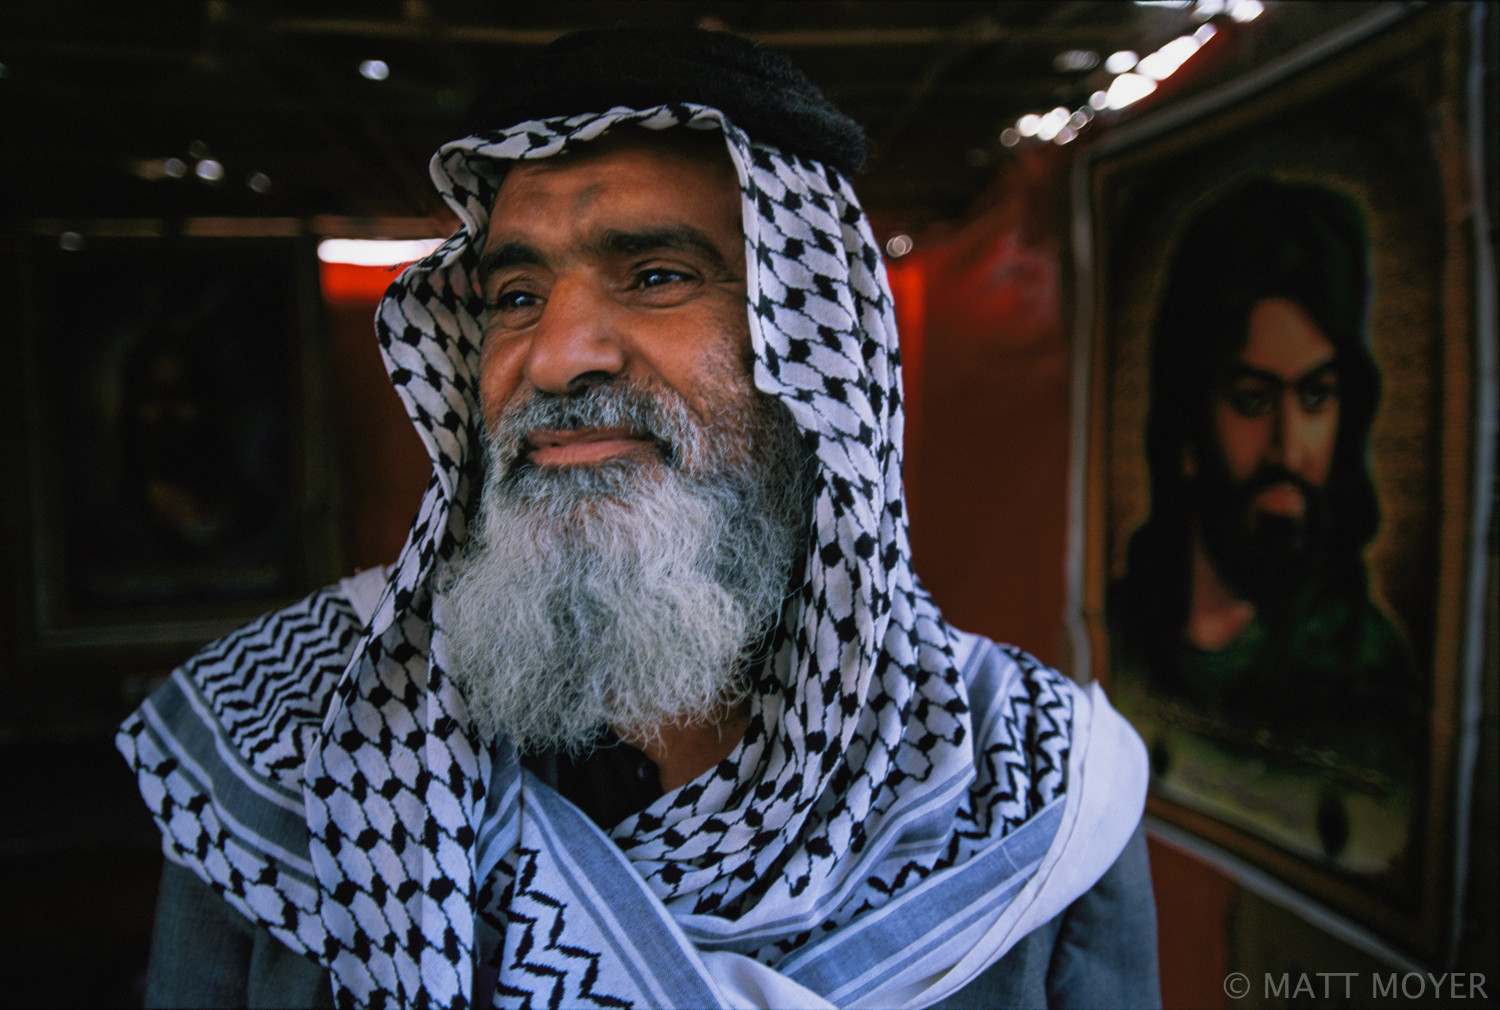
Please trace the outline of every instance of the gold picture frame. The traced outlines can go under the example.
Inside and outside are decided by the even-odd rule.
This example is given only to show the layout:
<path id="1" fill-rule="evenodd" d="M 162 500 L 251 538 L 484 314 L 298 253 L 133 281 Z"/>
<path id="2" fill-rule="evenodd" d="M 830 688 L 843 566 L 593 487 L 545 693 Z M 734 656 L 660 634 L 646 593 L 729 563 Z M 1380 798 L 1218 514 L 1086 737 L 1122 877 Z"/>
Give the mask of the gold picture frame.
<path id="1" fill-rule="evenodd" d="M 1455 938 L 1480 664 L 1484 537 L 1493 474 L 1494 281 L 1484 217 L 1477 87 L 1472 72 L 1484 5 L 1389 6 L 1254 75 L 1123 126 L 1081 157 L 1074 178 L 1079 295 L 1070 606 L 1076 671 L 1101 682 L 1153 752 L 1149 814 L 1294 887 L 1378 940 L 1436 963 Z M 1360 221 L 1366 253 L 1362 350 L 1334 350 L 1345 426 L 1332 467 L 1366 472 L 1380 515 L 1374 531 L 1345 552 L 1359 566 L 1341 613 L 1364 613 L 1356 646 L 1406 671 L 1410 699 L 1385 682 L 1367 690 L 1369 717 L 1353 697 L 1374 681 L 1349 680 L 1353 660 L 1300 658 L 1314 650 L 1312 625 L 1332 627 L 1329 604 L 1272 606 L 1273 595 L 1236 637 L 1205 647 L 1188 640 L 1206 592 L 1195 565 L 1213 564 L 1204 545 L 1219 507 L 1192 445 L 1218 445 L 1210 415 L 1218 387 L 1166 344 L 1171 300 L 1212 301 L 1213 282 L 1194 288 L 1182 260 L 1211 278 L 1213 253 L 1221 247 L 1225 264 L 1253 262 L 1232 236 L 1257 230 L 1246 208 L 1303 200 L 1285 214 L 1298 221 L 1336 204 L 1330 214 Z M 1355 358 L 1368 358 L 1376 371 L 1367 422 L 1357 421 Z M 1287 598 L 1336 600 L 1335 590 L 1295 589 L 1314 577 L 1285 576 Z M 1329 685 L 1321 696 L 1307 685 L 1326 675 L 1354 685 L 1349 704 Z M 1339 498 L 1326 495 L 1323 526 L 1339 534 Z M 1207 220 L 1239 221 L 1210 242 Z M 1203 351 L 1223 371 L 1235 352 Z M 1255 575 L 1256 555 L 1242 548 L 1240 567 Z"/>
<path id="2" fill-rule="evenodd" d="M 14 436 L 5 506 L 13 521 L 6 529 L 13 671 L 176 664 L 203 644 L 338 577 L 341 567 L 325 401 L 324 350 L 314 241 L 278 219 L 188 219 L 185 223 L 150 220 L 23 221 L 7 242 L 16 319 L 7 341 L 20 374 L 20 393 L 4 412 L 4 426 Z"/>

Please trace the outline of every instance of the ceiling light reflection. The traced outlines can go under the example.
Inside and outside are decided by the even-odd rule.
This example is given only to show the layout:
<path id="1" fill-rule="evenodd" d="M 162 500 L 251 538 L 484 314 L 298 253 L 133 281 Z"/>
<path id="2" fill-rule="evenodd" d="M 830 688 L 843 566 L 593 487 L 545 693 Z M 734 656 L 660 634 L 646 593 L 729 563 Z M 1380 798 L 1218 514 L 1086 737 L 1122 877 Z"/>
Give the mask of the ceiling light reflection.
<path id="1" fill-rule="evenodd" d="M 387 80 L 390 71 L 386 62 L 376 59 L 362 61 L 359 66 L 359 73 L 367 79 L 377 81 Z"/>
<path id="2" fill-rule="evenodd" d="M 1137 65 L 1135 72 L 1156 81 L 1164 80 L 1177 70 L 1182 64 L 1198 50 L 1200 42 L 1192 36 L 1181 36 L 1169 42 L 1153 53 L 1142 59 Z"/>
<path id="3" fill-rule="evenodd" d="M 186 173 L 186 166 L 180 159 L 174 158 L 143 159 L 133 162 L 130 166 L 130 170 L 139 178 L 149 181 L 155 181 L 165 178 L 182 178 Z"/>
<path id="4" fill-rule="evenodd" d="M 1074 49 L 1062 52 L 1054 58 L 1054 68 L 1061 72 L 1077 72 L 1091 69 L 1099 63 L 1099 55 L 1095 51 Z"/>
<path id="5" fill-rule="evenodd" d="M 1116 110 L 1121 109 L 1145 97 L 1155 91 L 1157 87 L 1156 81 L 1140 74 L 1126 73 L 1119 76 L 1112 82 L 1107 93 L 1107 107 Z"/>
<path id="6" fill-rule="evenodd" d="M 914 247 L 914 242 L 910 236 L 903 233 L 898 233 L 891 236 L 886 243 L 885 248 L 887 254 L 893 258 L 900 258 L 910 253 Z"/>
<path id="7" fill-rule="evenodd" d="M 444 240 L 439 238 L 422 240 L 385 240 L 331 239 L 320 241 L 318 248 L 318 257 L 322 262 L 341 263 L 365 266 L 392 266 L 415 261 L 424 257 L 441 245 Z"/>
<path id="8" fill-rule="evenodd" d="M 222 164 L 214 159 L 206 158 L 197 162 L 194 168 L 195 175 L 208 182 L 217 182 L 223 179 L 225 172 Z"/>
<path id="9" fill-rule="evenodd" d="M 1052 141 L 1062 129 L 1066 127 L 1071 114 L 1066 108 L 1058 107 L 1042 117 L 1035 136 L 1044 141 Z"/>
<path id="10" fill-rule="evenodd" d="M 1231 18 L 1237 22 L 1247 22 L 1254 19 L 1264 12 L 1264 4 L 1258 0 L 1234 0 L 1229 5 L 1228 12 Z"/>
<path id="11" fill-rule="evenodd" d="M 1105 69 L 1112 74 L 1123 73 L 1132 69 L 1139 60 L 1138 54 L 1129 50 L 1114 52 L 1105 62 Z"/>

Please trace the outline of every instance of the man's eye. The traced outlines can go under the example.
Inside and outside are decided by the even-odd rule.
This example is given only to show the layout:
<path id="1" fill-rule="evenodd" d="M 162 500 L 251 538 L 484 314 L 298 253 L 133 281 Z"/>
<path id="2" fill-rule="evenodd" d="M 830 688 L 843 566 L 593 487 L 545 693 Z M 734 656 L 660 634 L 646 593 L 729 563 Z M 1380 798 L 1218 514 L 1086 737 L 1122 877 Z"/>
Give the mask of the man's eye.
<path id="1" fill-rule="evenodd" d="M 688 281 L 692 279 L 688 274 L 678 271 L 661 268 L 649 268 L 636 273 L 635 280 L 638 288 L 657 288 L 674 283 Z"/>
<path id="2" fill-rule="evenodd" d="M 542 303 L 540 296 L 524 290 L 503 291 L 492 300 L 489 307 L 494 311 L 504 312 L 535 307 Z"/>
<path id="3" fill-rule="evenodd" d="M 1260 387 L 1230 389 L 1226 400 L 1236 412 L 1247 417 L 1256 417 L 1262 415 L 1271 407 L 1274 397 L 1271 391 Z"/>
<path id="4" fill-rule="evenodd" d="M 1313 386 L 1298 389 L 1298 399 L 1302 409 L 1308 412 L 1315 412 L 1325 407 L 1338 394 L 1336 385 L 1329 383 L 1320 383 Z"/>

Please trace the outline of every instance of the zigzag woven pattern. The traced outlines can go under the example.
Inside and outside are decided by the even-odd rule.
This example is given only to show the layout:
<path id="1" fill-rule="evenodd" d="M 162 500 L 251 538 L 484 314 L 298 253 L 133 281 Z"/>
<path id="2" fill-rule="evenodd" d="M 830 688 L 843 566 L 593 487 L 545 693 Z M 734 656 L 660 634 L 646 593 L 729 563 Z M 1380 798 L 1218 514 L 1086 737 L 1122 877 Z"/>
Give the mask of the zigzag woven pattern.
<path id="1" fill-rule="evenodd" d="M 196 679 L 215 714 L 229 736 L 236 740 L 253 769 L 260 773 L 300 786 L 303 766 L 332 691 L 347 666 L 360 631 L 359 622 L 349 602 L 337 591 L 325 590 L 294 606 L 277 611 L 210 645 L 191 660 L 188 669 L 203 672 Z"/>
<path id="2" fill-rule="evenodd" d="M 319 951 L 324 937 L 318 889 L 300 819 L 302 811 L 301 771 L 334 687 L 347 666 L 360 632 L 360 622 L 347 600 L 334 586 L 260 619 L 208 646 L 174 674 L 171 683 L 123 725 L 118 738 L 121 750 L 139 778 L 147 807 L 162 828 L 167 857 L 195 870 L 242 913 L 296 950 Z M 232 753 L 237 763 L 216 772 L 204 766 L 204 754 Z M 288 827 L 278 835 L 267 828 L 279 822 Z"/>

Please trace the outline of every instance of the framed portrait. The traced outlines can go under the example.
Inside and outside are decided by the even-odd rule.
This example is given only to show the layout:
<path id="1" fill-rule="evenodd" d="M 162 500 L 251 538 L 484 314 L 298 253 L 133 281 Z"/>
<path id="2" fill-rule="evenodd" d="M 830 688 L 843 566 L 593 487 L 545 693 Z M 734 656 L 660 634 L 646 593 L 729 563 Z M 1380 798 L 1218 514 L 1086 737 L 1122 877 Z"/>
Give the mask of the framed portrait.
<path id="1" fill-rule="evenodd" d="M 1454 938 L 1472 747 L 1467 735 L 1479 671 L 1484 542 L 1493 465 L 1494 367 L 1493 282 L 1479 170 L 1480 125 L 1471 75 L 1478 10 L 1441 4 L 1414 13 L 1388 4 L 1334 37 L 1219 90 L 1127 125 L 1082 158 L 1075 179 L 1080 314 L 1072 590 L 1077 652 L 1148 746 L 1152 769 L 1148 813 L 1252 865 L 1416 958 L 1439 959 Z"/>
<path id="2" fill-rule="evenodd" d="M 322 358 L 315 249 L 309 238 L 182 233 L 153 222 L 97 222 L 68 232 L 42 225 L 16 240 L 17 329 L 11 334 L 21 371 L 19 462 L 6 507 L 18 521 L 12 546 L 23 658 L 44 662 L 90 654 L 174 659 L 252 618 L 338 576 L 323 410 Z"/>

